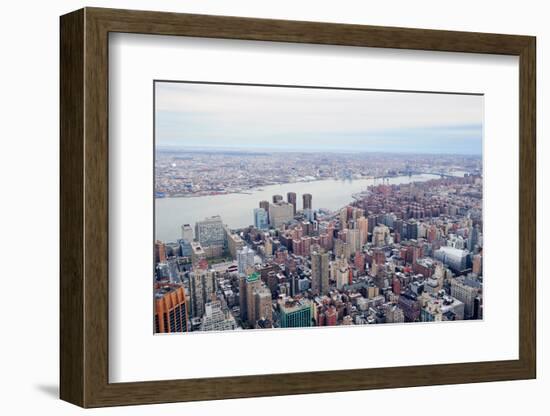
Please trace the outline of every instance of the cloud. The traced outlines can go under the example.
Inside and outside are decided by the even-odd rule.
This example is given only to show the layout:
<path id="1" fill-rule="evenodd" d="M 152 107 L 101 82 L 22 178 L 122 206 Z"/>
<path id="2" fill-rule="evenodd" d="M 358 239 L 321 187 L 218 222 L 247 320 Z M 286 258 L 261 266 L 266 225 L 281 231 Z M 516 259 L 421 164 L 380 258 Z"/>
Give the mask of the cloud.
<path id="1" fill-rule="evenodd" d="M 156 139 L 159 146 L 259 147 L 302 149 L 372 149 L 376 151 L 401 151 L 418 148 L 431 152 L 432 148 L 443 152 L 470 153 L 481 153 L 483 113 L 483 96 L 471 95 L 344 90 L 205 84 L 156 82 Z"/>

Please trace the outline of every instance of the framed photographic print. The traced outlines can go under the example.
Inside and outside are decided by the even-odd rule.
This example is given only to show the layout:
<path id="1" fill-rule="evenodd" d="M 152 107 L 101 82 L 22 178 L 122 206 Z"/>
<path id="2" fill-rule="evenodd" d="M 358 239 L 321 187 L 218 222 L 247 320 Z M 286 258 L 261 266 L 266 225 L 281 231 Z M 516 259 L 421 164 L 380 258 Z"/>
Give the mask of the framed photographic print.
<path id="1" fill-rule="evenodd" d="M 61 16 L 61 399 L 86 407 L 200 400 L 523 379 L 536 377 L 535 290 L 535 37 L 91 8 Z"/>

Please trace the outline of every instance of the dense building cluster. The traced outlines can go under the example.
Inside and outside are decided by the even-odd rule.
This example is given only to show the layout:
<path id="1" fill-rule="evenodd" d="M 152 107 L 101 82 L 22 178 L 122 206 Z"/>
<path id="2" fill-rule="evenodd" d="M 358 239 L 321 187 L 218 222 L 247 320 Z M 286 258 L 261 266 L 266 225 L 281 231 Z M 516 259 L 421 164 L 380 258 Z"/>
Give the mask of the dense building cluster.
<path id="1" fill-rule="evenodd" d="M 483 318 L 483 252 L 482 177 L 478 172 L 459 177 L 449 177 L 401 185 L 380 184 L 370 187 L 339 210 L 328 212 L 315 209 L 315 195 L 290 193 L 286 195 L 274 195 L 270 201 L 258 201 L 258 206 L 249 215 L 255 224 L 234 231 L 223 224 L 223 214 L 181 226 L 181 239 L 174 242 L 155 242 L 155 332 L 179 332 L 419 322 L 435 322 Z"/>
<path id="2" fill-rule="evenodd" d="M 263 152 L 188 150 L 182 151 L 162 149 L 157 151 L 155 163 L 155 193 L 157 197 L 188 197 L 249 192 L 250 190 L 277 184 L 284 184 L 336 178 L 340 179 L 381 178 L 413 173 L 452 173 L 456 170 L 465 170 L 472 173 L 480 168 L 480 158 L 464 155 L 423 155 L 391 154 L 363 153 L 330 154 L 322 153 Z"/>

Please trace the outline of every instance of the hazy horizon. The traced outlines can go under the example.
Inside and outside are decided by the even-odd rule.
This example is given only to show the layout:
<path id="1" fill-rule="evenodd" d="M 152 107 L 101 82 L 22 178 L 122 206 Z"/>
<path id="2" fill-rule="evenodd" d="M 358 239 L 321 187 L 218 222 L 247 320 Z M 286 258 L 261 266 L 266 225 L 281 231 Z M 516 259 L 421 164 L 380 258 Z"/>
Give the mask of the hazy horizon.
<path id="1" fill-rule="evenodd" d="M 477 95 L 359 90 L 274 87 L 241 85 L 185 83 L 179 82 L 155 82 L 155 128 L 156 144 L 159 149 L 194 148 L 205 150 L 244 151 L 297 152 L 428 154 L 450 154 L 478 156 L 482 154 L 483 118 L 483 96 Z"/>
<path id="2" fill-rule="evenodd" d="M 296 148 L 288 149 L 263 147 L 249 148 L 230 146 L 211 146 L 213 147 L 204 146 L 182 145 L 176 144 L 174 145 L 156 145 L 156 151 L 167 152 L 187 151 L 198 152 L 216 152 L 253 153 L 287 153 L 330 154 L 361 154 L 384 155 L 415 155 L 419 156 L 454 155 L 468 157 L 481 157 L 481 154 L 457 153 L 433 153 L 405 151 L 358 151 L 342 149 L 300 149 Z"/>

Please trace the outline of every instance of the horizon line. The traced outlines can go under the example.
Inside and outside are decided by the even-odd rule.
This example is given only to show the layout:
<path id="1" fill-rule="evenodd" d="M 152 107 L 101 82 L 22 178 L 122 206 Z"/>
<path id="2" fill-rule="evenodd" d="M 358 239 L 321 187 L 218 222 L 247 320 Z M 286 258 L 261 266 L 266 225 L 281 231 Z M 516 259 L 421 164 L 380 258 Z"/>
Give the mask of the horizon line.
<path id="1" fill-rule="evenodd" d="M 344 154 L 387 154 L 408 155 L 446 155 L 475 156 L 482 157 L 484 152 L 478 153 L 443 152 L 428 152 L 398 151 L 394 150 L 390 151 L 375 151 L 352 149 L 320 149 L 312 150 L 304 148 L 289 149 L 273 148 L 264 148 L 260 147 L 254 148 L 244 148 L 228 146 L 208 146 L 178 145 L 168 145 L 164 144 L 155 146 L 155 153 L 158 151 L 173 151 L 178 150 L 182 151 L 187 150 L 196 151 L 221 152 L 225 152 L 262 153 L 307 153 L 314 154 L 321 153 Z"/>

